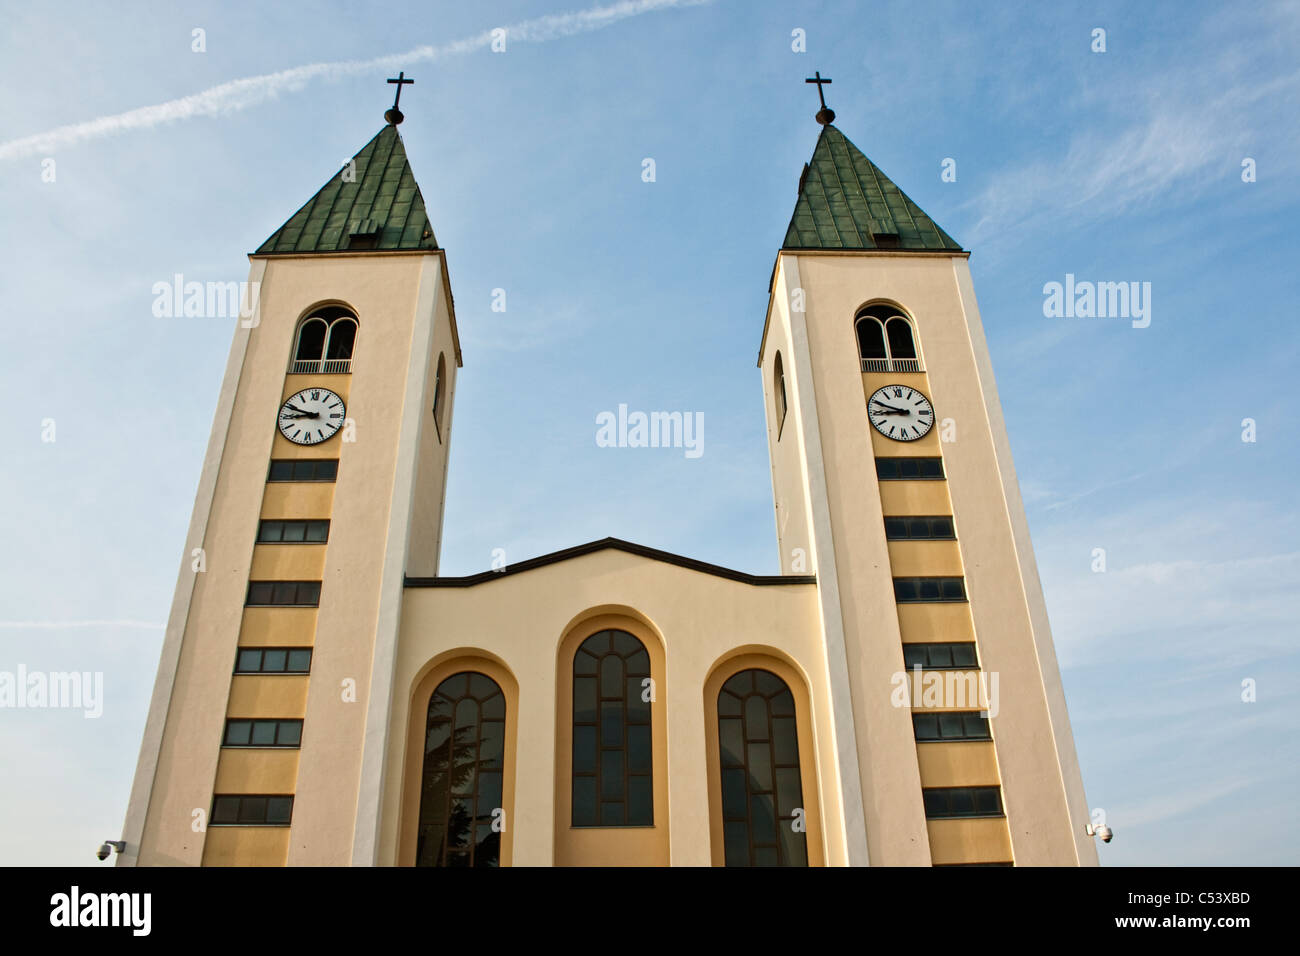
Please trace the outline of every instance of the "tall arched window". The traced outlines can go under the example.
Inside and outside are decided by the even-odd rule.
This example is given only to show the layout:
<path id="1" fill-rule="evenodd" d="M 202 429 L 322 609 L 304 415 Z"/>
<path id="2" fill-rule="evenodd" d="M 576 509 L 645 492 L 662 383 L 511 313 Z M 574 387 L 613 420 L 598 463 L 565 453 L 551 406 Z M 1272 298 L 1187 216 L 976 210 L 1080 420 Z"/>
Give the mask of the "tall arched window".
<path id="1" fill-rule="evenodd" d="M 437 433 L 440 439 L 443 431 L 442 422 L 442 409 L 445 391 L 445 354 L 440 354 L 437 363 L 433 398 L 432 413 Z"/>
<path id="2" fill-rule="evenodd" d="M 767 669 L 743 669 L 726 680 L 718 694 L 717 707 L 725 865 L 730 866 L 808 866 L 807 836 L 804 827 L 803 798 L 794 696 L 785 681 Z"/>
<path id="3" fill-rule="evenodd" d="M 916 347 L 912 323 L 897 307 L 885 305 L 873 305 L 860 310 L 856 317 L 855 324 L 862 372 L 918 372 L 922 370 Z"/>
<path id="4" fill-rule="evenodd" d="M 355 347 L 357 324 L 356 317 L 342 307 L 327 307 L 315 311 L 300 323 L 290 371 L 297 374 L 311 373 L 341 374 L 349 373 Z"/>
<path id="5" fill-rule="evenodd" d="M 782 358 L 778 350 L 775 356 L 773 371 L 774 381 L 774 391 L 778 437 L 779 440 L 788 408 L 785 378 L 784 374 Z"/>
<path id="6" fill-rule="evenodd" d="M 502 808 L 502 782 L 504 765 L 505 697 L 498 683 L 481 673 L 466 670 L 442 680 L 430 698 L 426 726 L 416 866 L 491 867 L 499 864 L 500 833 L 493 830 L 494 812 Z"/>
<path id="7" fill-rule="evenodd" d="M 573 666 L 572 827 L 653 826 L 653 822 L 650 660 L 644 645 L 634 636 L 622 630 L 602 630 L 588 637 L 575 652 Z"/>

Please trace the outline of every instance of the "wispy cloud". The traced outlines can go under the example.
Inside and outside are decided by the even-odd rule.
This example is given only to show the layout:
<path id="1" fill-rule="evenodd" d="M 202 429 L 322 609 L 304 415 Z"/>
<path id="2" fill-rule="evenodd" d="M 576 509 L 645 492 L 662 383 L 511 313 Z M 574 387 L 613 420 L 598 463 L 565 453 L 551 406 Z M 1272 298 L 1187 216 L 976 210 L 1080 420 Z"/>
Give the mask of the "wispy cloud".
<path id="1" fill-rule="evenodd" d="M 223 115 L 247 109 L 286 93 L 298 92 L 314 81 L 368 73 L 380 69 L 395 69 L 416 63 L 435 61 L 489 48 L 497 29 L 505 29 L 506 43 L 540 43 L 603 29 L 622 20 L 665 9 L 707 4 L 713 0 L 623 0 L 609 5 L 535 18 L 436 46 L 426 45 L 405 52 L 367 59 L 316 63 L 231 81 L 188 96 L 87 121 L 0 143 L 0 161 L 46 153 L 93 139 L 199 117 Z"/>
<path id="2" fill-rule="evenodd" d="M 1270 177 L 1281 183 L 1295 170 L 1300 137 L 1287 123 L 1264 128 L 1252 122 L 1256 117 L 1292 115 L 1300 98 L 1300 70 L 1273 74 L 1248 51 L 1253 46 L 1266 47 L 1300 35 L 1300 22 L 1279 5 L 1247 42 L 1223 46 L 1219 39 L 1208 40 L 1224 25 L 1213 17 L 1201 25 L 1209 48 L 1217 51 L 1191 76 L 1182 62 L 1157 75 L 1143 78 L 1119 69 L 1085 95 L 1102 109 L 1089 120 L 1078 122 L 1064 149 L 1042 154 L 997 174 L 966 206 L 977 217 L 967 241 L 974 246 L 1011 236 L 1030 236 L 1059 227 L 1061 223 L 1111 218 L 1159 200 L 1165 203 L 1192 201 L 1214 184 L 1238 177 L 1242 159 L 1263 142 L 1272 144 Z"/>
<path id="3" fill-rule="evenodd" d="M 1200 787 L 1185 793 L 1174 793 L 1164 792 L 1131 808 L 1118 808 L 1110 815 L 1118 827 L 1121 820 L 1125 826 L 1136 827 L 1147 825 L 1182 816 L 1239 791 L 1254 782 L 1249 780 L 1226 781 L 1218 786 Z"/>
<path id="4" fill-rule="evenodd" d="M 1066 669 L 1101 660 L 1161 660 L 1165 675 L 1213 673 L 1234 683 L 1253 674 L 1259 663 L 1294 653 L 1293 623 L 1300 609 L 1295 583 L 1300 576 L 1300 551 L 1223 556 L 1221 541 L 1206 541 L 1196 528 L 1179 528 L 1171 524 L 1143 524 L 1140 507 L 1126 514 L 1132 523 L 1126 533 L 1117 522 L 1074 537 L 1080 543 L 1099 542 L 1106 547 L 1113 564 L 1105 573 L 1091 573 L 1089 551 L 1078 547 L 1068 567 L 1061 564 L 1062 554 L 1043 555 L 1042 568 L 1061 666 Z M 1174 557 L 1120 565 L 1118 555 L 1139 555 L 1150 542 L 1159 542 L 1159 550 Z"/>
<path id="5" fill-rule="evenodd" d="M 1097 492 L 1114 488 L 1142 479 L 1146 476 L 1146 472 L 1141 472 L 1113 481 L 1103 483 L 1043 506 L 1044 510 L 1051 511 L 1066 507 Z"/>

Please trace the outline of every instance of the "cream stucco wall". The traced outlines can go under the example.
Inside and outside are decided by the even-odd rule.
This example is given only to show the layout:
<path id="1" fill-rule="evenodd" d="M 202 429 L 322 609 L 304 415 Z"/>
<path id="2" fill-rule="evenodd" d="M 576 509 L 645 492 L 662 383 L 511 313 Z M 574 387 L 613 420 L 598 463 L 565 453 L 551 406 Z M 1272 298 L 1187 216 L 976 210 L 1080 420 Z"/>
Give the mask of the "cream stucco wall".
<path id="1" fill-rule="evenodd" d="M 799 456 L 824 461 L 826 508 L 833 517 L 835 573 L 838 579 L 872 863 L 928 863 L 936 820 L 927 825 L 919 798 L 922 782 L 908 709 L 890 706 L 888 678 L 902 668 L 900 641 L 977 639 L 983 668 L 999 674 L 1001 699 L 993 733 L 1017 864 L 1095 862 L 1095 850 L 1083 833 L 1086 808 L 1041 594 L 965 257 L 906 253 L 780 254 L 761 359 L 766 381 L 775 348 L 790 347 L 783 331 L 793 289 L 800 289 L 806 316 L 808 362 L 817 404 L 818 443 L 801 434 Z M 926 374 L 864 375 L 860 371 L 852 319 L 864 304 L 880 300 L 900 305 L 915 322 Z M 876 379 L 923 380 L 939 420 L 954 419 L 958 441 L 939 443 L 938 428 L 922 441 L 905 445 L 875 437 L 865 416 L 865 400 Z M 894 607 L 892 575 L 965 573 L 970 605 Z M 953 514 L 959 541 L 928 548 L 885 542 L 883 514 Z M 873 458 L 878 454 L 943 456 L 947 481 L 877 482 Z M 778 499 L 796 500 L 824 493 L 786 461 L 789 452 L 774 450 L 774 486 Z"/>
<path id="2" fill-rule="evenodd" d="M 126 828 L 136 851 L 126 862 L 196 865 L 204 859 L 204 832 L 193 827 L 196 809 L 206 816 L 216 784 L 222 727 L 226 714 L 258 680 L 276 680 L 276 695 L 298 682 L 306 684 L 301 709 L 310 728 L 298 756 L 292 838 L 251 837 L 248 846 L 270 846 L 290 863 L 342 863 L 350 859 L 372 659 L 389 533 L 390 508 L 401 487 L 412 497 L 441 497 L 445 453 L 431 455 L 417 482 L 414 456 L 419 444 L 421 411 L 406 387 L 413 374 L 424 375 L 433 348 L 456 351 L 440 253 L 289 256 L 253 260 L 252 277 L 261 282 L 255 323 L 238 326 L 203 475 L 210 488 L 201 490 L 172 613 Z M 286 376 L 298 320 L 325 302 L 347 305 L 360 319 L 351 375 Z M 346 398 L 356 441 L 338 437 L 306 449 L 286 441 L 275 428 L 281 397 L 311 380 L 333 388 Z M 243 607 L 252 568 L 301 571 L 321 564 L 320 610 Z M 237 646 L 315 643 L 311 678 L 231 678 Z M 317 517 L 331 519 L 329 544 L 278 554 L 254 543 L 259 517 Z M 274 457 L 339 457 L 336 484 L 266 487 L 268 461 Z M 420 325 L 433 328 L 429 347 L 413 354 L 409 344 Z M 202 546 L 207 569 L 188 573 L 188 549 Z M 226 847 L 244 845 L 226 828 L 215 830 Z M 355 704 L 343 698 L 344 681 L 355 682 Z M 402 473 L 397 466 L 405 448 L 412 466 Z"/>
<path id="3" fill-rule="evenodd" d="M 785 574 L 816 574 L 816 582 L 750 583 L 611 546 L 466 586 L 405 586 L 405 576 L 436 576 L 460 349 L 442 253 L 273 256 L 254 261 L 252 275 L 262 283 L 255 323 L 236 330 L 178 584 L 128 815 L 122 864 L 398 864 L 411 860 L 420 725 L 432 675 L 460 660 L 498 668 L 512 707 L 506 861 L 514 865 L 638 862 L 708 865 L 718 859 L 709 758 L 709 681 L 728 660 L 769 661 L 798 680 L 805 800 L 810 802 L 810 857 L 834 865 L 1010 861 L 1022 864 L 1096 862 L 1054 650 L 965 257 L 915 254 L 779 255 L 760 357 L 781 568 Z M 566 821 L 565 653 L 584 631 L 622 622 L 655 649 L 656 833 L 572 833 Z M 976 640 L 983 672 L 999 677 L 992 742 L 916 744 L 909 708 L 893 694 L 904 642 Z M 898 303 L 915 321 L 926 372 L 864 375 L 859 368 L 852 318 L 861 305 L 878 299 Z M 298 319 L 324 302 L 346 304 L 360 318 L 357 348 L 350 375 L 285 375 Z M 890 443 L 870 431 L 865 396 L 885 379 L 915 383 L 957 427 L 957 442 Z M 281 398 L 310 383 L 332 388 L 348 401 L 349 436 L 306 449 L 286 441 L 274 428 Z M 216 792 L 295 794 L 292 827 L 196 827 Z M 922 787 L 1001 785 L 1006 819 L 925 820 Z M 304 718 L 302 747 L 292 751 L 220 748 L 225 717 Z M 311 675 L 231 675 L 239 646 L 313 646 Z M 243 608 L 249 578 L 321 580 L 320 608 Z M 963 575 L 970 604 L 895 606 L 892 577 Z M 957 541 L 887 542 L 882 515 L 954 515 Z M 259 518 L 329 518 L 326 545 L 257 545 Z M 947 480 L 877 482 L 874 460 L 880 454 L 943 456 Z M 266 484 L 269 458 L 339 458 L 337 483 Z M 772 366 L 782 355 L 788 412 L 778 424 Z M 445 374 L 440 429 L 433 427 L 432 403 L 439 355 Z M 193 547 L 205 549 L 205 571 L 188 569 Z"/>
<path id="4" fill-rule="evenodd" d="M 769 317 L 760 354 L 778 536 L 782 567 L 817 573 L 820 640 L 818 665 L 827 688 L 831 723 L 826 730 L 837 758 L 826 779 L 833 785 L 841 812 L 842 845 L 828 848 L 828 858 L 833 864 L 864 865 L 871 863 L 859 758 L 861 753 L 843 621 L 840 578 L 837 572 L 833 528 L 836 518 L 831 512 L 826 492 L 827 478 L 820 431 L 820 400 L 810 359 L 806 305 L 796 267 L 788 274 L 779 261 L 774 277 Z M 788 411 L 783 425 L 777 419 L 775 356 L 782 345 L 783 370 Z"/>
<path id="5" fill-rule="evenodd" d="M 425 707 L 428 698 L 413 700 L 414 690 L 430 662 L 456 651 L 467 657 L 487 657 L 500 661 L 518 681 L 520 741 L 516 751 L 514 819 L 508 823 L 513 865 L 550 865 L 555 861 L 557 746 L 557 651 L 564 636 L 589 624 L 593 630 L 620 616 L 649 628 L 663 640 L 665 675 L 657 706 L 665 706 L 669 856 L 672 865 L 710 865 L 711 857 L 703 688 L 714 666 L 725 656 L 743 649 L 771 654 L 789 663 L 803 677 L 810 692 L 817 780 L 805 782 L 805 792 L 819 795 L 823 845 L 843 845 L 835 789 L 824 784 L 834 760 L 827 693 L 820 666 L 820 633 L 815 586 L 808 584 L 749 585 L 611 548 L 466 587 L 414 587 L 405 589 L 392 718 L 394 728 L 409 727 L 412 707 Z M 382 865 L 396 863 L 403 799 L 419 781 L 406 778 L 408 734 L 390 736 L 379 861 Z"/>

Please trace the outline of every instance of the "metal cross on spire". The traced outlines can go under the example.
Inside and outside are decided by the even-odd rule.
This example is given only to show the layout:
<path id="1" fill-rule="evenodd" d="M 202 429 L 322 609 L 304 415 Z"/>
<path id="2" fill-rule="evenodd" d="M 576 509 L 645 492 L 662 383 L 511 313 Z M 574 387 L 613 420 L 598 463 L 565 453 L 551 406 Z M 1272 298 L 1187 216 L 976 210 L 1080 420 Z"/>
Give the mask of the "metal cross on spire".
<path id="1" fill-rule="evenodd" d="M 387 78 L 387 83 L 396 85 L 396 93 L 393 107 L 385 112 L 384 117 L 386 121 L 395 126 L 401 123 L 405 117 L 399 109 L 400 95 L 403 85 L 409 85 L 414 83 L 413 79 L 405 78 L 404 71 L 400 71 L 398 78 Z"/>
<path id="2" fill-rule="evenodd" d="M 835 118 L 835 112 L 827 107 L 824 97 L 823 85 L 832 83 L 832 79 L 820 77 L 820 72 L 816 70 L 814 78 L 807 78 L 804 82 L 817 85 L 821 108 L 815 117 L 818 123 L 824 126 L 829 125 Z"/>

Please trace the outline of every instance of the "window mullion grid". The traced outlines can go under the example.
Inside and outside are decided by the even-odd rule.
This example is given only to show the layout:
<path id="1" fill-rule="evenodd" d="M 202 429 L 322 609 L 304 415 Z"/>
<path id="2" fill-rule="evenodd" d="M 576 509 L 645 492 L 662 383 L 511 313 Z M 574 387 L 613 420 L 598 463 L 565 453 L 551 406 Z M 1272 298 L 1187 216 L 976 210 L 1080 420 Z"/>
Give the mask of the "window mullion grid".
<path id="1" fill-rule="evenodd" d="M 594 774 L 596 790 L 595 799 L 595 809 L 597 825 L 600 817 L 600 800 L 599 789 L 601 774 L 601 705 L 600 674 L 601 658 L 596 658 L 594 680 L 596 689 L 593 733 L 595 737 L 595 757 Z M 580 675 L 576 672 L 576 662 L 577 658 L 575 653 L 571 695 L 573 711 L 571 723 L 573 728 L 571 735 L 571 764 L 577 748 L 577 727 L 593 726 L 590 722 L 577 720 L 577 681 Z M 577 800 L 577 784 L 580 779 L 591 775 L 586 772 L 576 772 L 571 765 L 570 771 L 570 825 L 574 826 L 575 807 Z"/>
<path id="2" fill-rule="evenodd" d="M 483 722 L 482 702 L 472 695 L 471 691 L 473 680 L 471 678 L 466 696 L 471 696 L 475 703 L 476 709 L 473 758 L 471 774 L 472 783 L 470 792 L 471 812 L 471 829 L 469 843 L 469 866 L 473 868 L 476 856 L 479 815 L 479 769 L 482 739 Z"/>
<path id="3" fill-rule="evenodd" d="M 620 795 L 621 805 L 620 809 L 621 825 L 628 826 L 628 808 L 630 785 L 629 710 L 627 688 L 629 670 L 626 659 L 612 651 L 618 656 L 620 664 L 620 687 L 619 710 L 621 726 L 620 736 L 622 757 L 621 766 Z"/>
<path id="4" fill-rule="evenodd" d="M 754 795 L 752 787 L 753 780 L 749 764 L 749 718 L 747 705 L 748 695 L 740 697 L 741 751 L 740 758 L 744 770 L 746 803 L 744 809 L 744 818 L 746 830 L 748 857 L 748 864 L 751 868 L 756 865 L 756 855 L 754 841 L 753 801 Z"/>
<path id="5" fill-rule="evenodd" d="M 626 704 L 626 668 L 621 666 L 621 681 L 623 692 L 621 698 L 606 696 L 604 688 L 604 662 L 607 657 L 616 656 L 622 665 L 622 659 L 612 648 L 597 659 L 596 681 L 597 691 L 596 735 L 597 739 L 596 803 L 597 809 L 597 825 L 605 826 L 603 818 L 605 801 L 603 792 L 605 753 L 618 751 L 618 747 L 607 747 L 604 741 L 604 706 L 607 702 L 620 704 L 620 718 L 622 722 L 620 737 L 624 759 L 622 767 L 622 784 L 619 803 L 620 823 L 610 825 L 619 826 L 626 825 L 627 739 Z"/>
<path id="6" fill-rule="evenodd" d="M 777 796 L 777 765 L 776 742 L 772 702 L 771 698 L 762 694 L 764 700 L 767 729 L 767 742 L 769 754 L 769 778 L 770 796 L 773 816 L 778 866 L 785 866 L 784 851 L 781 836 L 782 821 Z"/>
<path id="7" fill-rule="evenodd" d="M 629 660 L 625 658 L 623 671 L 624 729 L 624 822 L 628 825 L 630 810 L 631 781 L 633 777 L 647 777 L 650 781 L 650 799 L 651 811 L 650 826 L 654 825 L 654 806 L 653 785 L 654 761 L 653 702 L 647 702 L 647 732 L 650 748 L 650 769 L 647 773 L 638 772 L 634 775 L 631 768 L 630 723 L 630 699 L 628 695 L 627 686 L 630 680 L 643 680 L 648 677 L 653 681 L 653 677 L 650 671 L 652 665 L 647 664 L 647 673 L 632 675 Z M 645 689 L 644 685 L 639 685 L 642 693 Z"/>
<path id="8" fill-rule="evenodd" d="M 441 698 L 447 702 L 449 718 L 448 722 L 447 753 L 446 766 L 444 771 L 446 782 L 444 789 L 443 833 L 438 851 L 438 866 L 446 867 L 449 856 L 449 839 L 451 824 L 452 783 L 454 778 L 455 726 L 455 702 L 445 695 Z"/>

